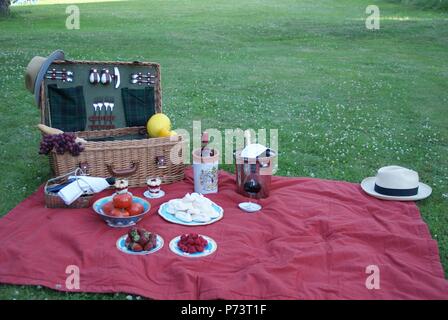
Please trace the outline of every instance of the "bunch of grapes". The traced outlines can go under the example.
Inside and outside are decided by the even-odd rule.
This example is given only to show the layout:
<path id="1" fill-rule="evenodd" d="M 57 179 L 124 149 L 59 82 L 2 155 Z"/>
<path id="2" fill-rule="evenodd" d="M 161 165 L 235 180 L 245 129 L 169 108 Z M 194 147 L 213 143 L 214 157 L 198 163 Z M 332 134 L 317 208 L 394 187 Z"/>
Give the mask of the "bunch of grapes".
<path id="1" fill-rule="evenodd" d="M 42 140 L 40 146 L 39 154 L 47 154 L 54 149 L 58 154 L 63 154 L 68 150 L 73 156 L 77 156 L 85 149 L 81 144 L 76 142 L 76 136 L 72 133 L 63 132 L 65 133 L 59 134 L 49 135 L 45 135 Z"/>

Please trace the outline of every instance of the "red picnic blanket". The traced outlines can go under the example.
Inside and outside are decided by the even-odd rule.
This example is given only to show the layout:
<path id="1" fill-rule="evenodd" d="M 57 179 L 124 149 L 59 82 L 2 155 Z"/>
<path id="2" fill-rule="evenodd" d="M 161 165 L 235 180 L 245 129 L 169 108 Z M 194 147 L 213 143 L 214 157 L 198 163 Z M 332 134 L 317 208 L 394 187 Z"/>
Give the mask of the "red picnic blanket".
<path id="1" fill-rule="evenodd" d="M 271 196 L 260 201 L 264 208 L 258 213 L 244 213 L 237 207 L 238 203 L 248 199 L 235 192 L 235 181 L 233 175 L 220 171 L 219 193 L 207 196 L 224 208 L 224 219 L 208 226 L 190 227 L 169 223 L 156 213 L 160 204 L 173 198 L 178 198 L 193 190 L 191 170 L 187 170 L 187 177 L 184 181 L 164 186 L 167 196 L 151 201 L 152 211 L 138 225 L 159 234 L 165 239 L 165 246 L 160 250 L 147 256 L 133 256 L 120 252 L 116 247 L 116 240 L 128 230 L 108 227 L 91 209 L 45 209 L 42 187 L 0 220 L 0 283 L 39 285 L 64 291 L 103 292 L 124 292 L 158 299 L 448 299 L 448 285 L 439 259 L 437 243 L 433 240 L 414 203 L 383 201 L 367 196 L 358 184 L 307 178 L 273 177 Z M 171 239 L 181 234 L 194 231 L 211 237 L 219 244 L 215 254 L 202 258 L 191 259 L 174 255 L 167 246 Z M 79 267 L 80 289 L 66 288 L 66 269 L 70 264 Z M 377 289 L 366 286 L 374 265 Z M 142 196 L 144 188 L 132 189 L 135 196 Z M 99 198 L 113 193 L 109 190 L 95 196 Z"/>

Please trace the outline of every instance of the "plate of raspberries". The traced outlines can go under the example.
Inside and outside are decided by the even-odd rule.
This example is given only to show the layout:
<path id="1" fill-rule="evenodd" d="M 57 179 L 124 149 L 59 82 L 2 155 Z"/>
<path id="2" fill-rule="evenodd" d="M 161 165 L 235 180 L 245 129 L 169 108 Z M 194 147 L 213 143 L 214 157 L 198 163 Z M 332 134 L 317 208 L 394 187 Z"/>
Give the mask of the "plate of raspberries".
<path id="1" fill-rule="evenodd" d="M 161 249 L 164 245 L 164 241 L 162 237 L 154 233 L 148 231 L 142 228 L 138 228 L 134 227 L 129 230 L 129 232 L 118 239 L 116 245 L 119 250 L 125 253 L 135 255 L 145 255 L 153 253 Z"/>
<path id="2" fill-rule="evenodd" d="M 209 255 L 215 252 L 217 248 L 217 244 L 212 238 L 202 235 L 195 233 L 191 233 L 187 234 L 184 234 L 175 238 L 171 240 L 169 246 L 171 251 L 176 254 L 180 256 L 196 258 L 197 257 L 204 257 Z"/>

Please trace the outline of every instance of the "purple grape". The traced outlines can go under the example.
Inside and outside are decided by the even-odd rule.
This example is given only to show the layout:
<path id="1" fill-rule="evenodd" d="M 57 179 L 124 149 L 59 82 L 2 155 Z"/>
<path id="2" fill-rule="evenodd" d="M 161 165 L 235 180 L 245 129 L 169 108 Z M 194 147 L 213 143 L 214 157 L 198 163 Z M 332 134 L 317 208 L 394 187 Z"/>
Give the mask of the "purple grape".
<path id="1" fill-rule="evenodd" d="M 76 137 L 73 133 L 69 133 L 65 132 L 65 133 L 53 135 L 48 135 L 44 136 L 40 144 L 39 154 L 48 154 L 53 149 L 59 154 L 63 154 L 68 151 L 74 156 L 78 156 L 85 148 L 81 144 L 76 142 Z"/>

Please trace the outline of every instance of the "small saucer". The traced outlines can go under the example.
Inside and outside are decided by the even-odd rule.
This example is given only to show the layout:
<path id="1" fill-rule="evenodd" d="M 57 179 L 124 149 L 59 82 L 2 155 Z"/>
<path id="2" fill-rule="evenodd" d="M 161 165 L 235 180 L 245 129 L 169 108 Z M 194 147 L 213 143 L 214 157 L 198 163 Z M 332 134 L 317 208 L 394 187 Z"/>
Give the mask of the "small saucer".
<path id="1" fill-rule="evenodd" d="M 155 199 L 163 197 L 165 194 L 166 193 L 162 190 L 159 191 L 157 195 L 152 195 L 148 190 L 144 192 L 143 195 L 147 198 L 151 199 Z"/>
<path id="2" fill-rule="evenodd" d="M 246 212 L 253 213 L 261 210 L 262 208 L 262 206 L 258 204 L 251 202 L 241 202 L 243 203 L 239 203 L 239 205 L 238 205 L 240 209 Z"/>

